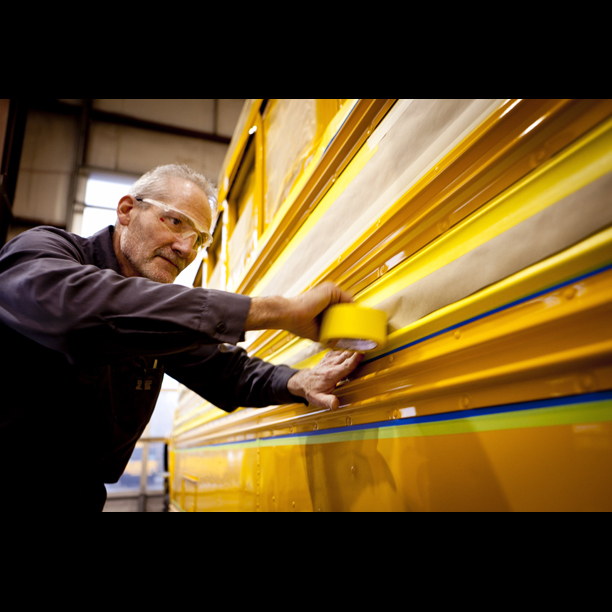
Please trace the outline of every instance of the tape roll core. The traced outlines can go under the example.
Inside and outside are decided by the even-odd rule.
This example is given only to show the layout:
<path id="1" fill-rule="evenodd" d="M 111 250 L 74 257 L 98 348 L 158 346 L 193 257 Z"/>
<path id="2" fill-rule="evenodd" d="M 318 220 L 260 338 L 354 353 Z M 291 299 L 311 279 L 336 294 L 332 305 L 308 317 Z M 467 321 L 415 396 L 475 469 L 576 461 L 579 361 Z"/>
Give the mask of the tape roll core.
<path id="1" fill-rule="evenodd" d="M 387 315 L 384 311 L 361 307 L 350 303 L 348 304 L 337 304 L 329 307 L 323 315 L 321 327 L 320 342 L 332 348 L 358 351 L 363 352 L 383 347 L 386 343 L 387 321 Z"/>

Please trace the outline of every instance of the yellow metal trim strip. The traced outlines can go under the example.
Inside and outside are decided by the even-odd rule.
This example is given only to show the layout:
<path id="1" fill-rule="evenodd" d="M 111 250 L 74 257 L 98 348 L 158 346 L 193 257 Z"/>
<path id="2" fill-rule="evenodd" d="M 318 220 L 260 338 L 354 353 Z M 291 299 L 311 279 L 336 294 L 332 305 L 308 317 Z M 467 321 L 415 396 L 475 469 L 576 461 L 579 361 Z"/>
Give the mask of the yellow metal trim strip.
<path id="1" fill-rule="evenodd" d="M 612 119 L 609 119 L 515 185 L 493 200 L 487 205 L 411 258 L 393 269 L 356 296 L 356 302 L 363 306 L 374 307 L 381 301 L 454 260 L 588 184 L 612 170 Z"/>
<path id="2" fill-rule="evenodd" d="M 219 186 L 218 199 L 220 205 L 227 195 L 232 183 L 241 158 L 249 138 L 249 131 L 253 124 L 255 118 L 259 113 L 263 99 L 252 99 L 246 101 L 238 121 L 244 121 L 241 131 L 235 133 L 229 146 L 220 171 L 218 180 Z"/>
<path id="3" fill-rule="evenodd" d="M 309 444 L 324 444 L 372 439 L 390 439 L 429 436 L 468 434 L 509 429 L 518 429 L 604 422 L 612 421 L 612 400 L 604 399 L 597 401 L 588 401 L 549 407 L 539 407 L 488 414 L 464 416 L 459 412 L 455 418 L 441 421 L 411 423 L 409 418 L 400 424 L 377 426 L 373 422 L 372 427 L 348 428 L 327 433 L 322 432 L 314 434 L 297 434 L 230 443 L 224 443 L 179 449 L 180 454 L 191 454 L 205 451 L 214 452 L 229 450 L 286 446 L 297 446 Z"/>
<path id="4" fill-rule="evenodd" d="M 372 358 L 450 327 L 539 291 L 612 263 L 612 228 L 608 228 L 563 251 L 518 272 L 459 301 L 442 308 L 388 335 L 385 349 L 372 352 L 367 358 Z M 273 363 L 289 363 L 298 369 L 314 367 L 322 358 L 327 351 L 318 352 L 301 361 L 295 362 L 295 357 L 313 346 L 312 341 L 297 339 L 266 359 Z"/>
<path id="5" fill-rule="evenodd" d="M 387 352 L 463 322 L 539 291 L 612 263 L 612 227 L 607 229 L 541 262 L 535 264 L 474 294 L 447 306 L 401 329 L 389 334 L 385 351 Z M 373 358 L 384 351 L 376 351 L 371 354 Z"/>
<path id="6" fill-rule="evenodd" d="M 227 412 L 209 403 L 208 401 L 204 400 L 202 404 L 198 408 L 196 414 L 190 415 L 183 419 L 181 419 L 175 423 L 172 434 L 173 437 L 179 436 L 183 433 L 203 424 L 222 417 L 227 416 Z"/>
<path id="7" fill-rule="evenodd" d="M 258 282 L 250 295 L 258 296 L 269 281 L 285 263 L 304 238 L 312 231 L 316 231 L 316 225 L 324 214 L 344 191 L 355 177 L 361 171 L 376 152 L 378 147 L 372 149 L 364 146 L 359 151 L 327 192 L 308 217 L 305 222 Z"/>

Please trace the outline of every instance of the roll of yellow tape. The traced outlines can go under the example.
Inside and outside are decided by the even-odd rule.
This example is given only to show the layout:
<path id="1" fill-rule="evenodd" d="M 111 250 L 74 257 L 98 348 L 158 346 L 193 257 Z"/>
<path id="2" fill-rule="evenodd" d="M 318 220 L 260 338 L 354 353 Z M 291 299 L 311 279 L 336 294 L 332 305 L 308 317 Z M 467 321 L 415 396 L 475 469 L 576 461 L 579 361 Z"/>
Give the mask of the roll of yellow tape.
<path id="1" fill-rule="evenodd" d="M 323 313 L 320 336 L 320 343 L 336 349 L 345 349 L 357 351 L 368 351 L 384 347 L 387 335 L 387 314 L 382 311 L 358 306 L 352 303 L 344 303 L 331 306 Z"/>

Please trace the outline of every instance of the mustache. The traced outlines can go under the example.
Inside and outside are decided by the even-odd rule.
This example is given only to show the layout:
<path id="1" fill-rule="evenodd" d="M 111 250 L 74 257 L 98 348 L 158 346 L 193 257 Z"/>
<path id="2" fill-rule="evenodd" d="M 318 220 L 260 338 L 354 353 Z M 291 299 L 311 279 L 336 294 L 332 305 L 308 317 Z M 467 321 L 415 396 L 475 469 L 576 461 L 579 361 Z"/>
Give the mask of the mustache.
<path id="1" fill-rule="evenodd" d="M 154 253 L 154 256 L 160 256 L 170 261 L 181 271 L 185 268 L 185 262 L 181 258 L 177 258 L 173 251 L 168 252 L 167 250 L 159 250 Z"/>

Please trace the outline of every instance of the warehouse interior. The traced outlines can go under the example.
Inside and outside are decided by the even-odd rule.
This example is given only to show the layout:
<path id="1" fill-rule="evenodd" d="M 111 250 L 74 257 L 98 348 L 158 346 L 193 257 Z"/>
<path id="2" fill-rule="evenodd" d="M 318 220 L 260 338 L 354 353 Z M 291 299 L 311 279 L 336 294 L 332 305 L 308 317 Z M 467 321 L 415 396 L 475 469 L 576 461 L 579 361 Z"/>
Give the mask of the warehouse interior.
<path id="1" fill-rule="evenodd" d="M 154 167 L 170 163 L 184 163 L 216 182 L 244 103 L 242 99 L 0 99 L 0 149 L 2 153 L 0 173 L 0 247 L 25 230 L 42 225 L 57 227 L 84 236 L 91 235 L 103 227 L 114 224 L 117 201 L 137 178 Z M 121 481 L 108 487 L 108 500 L 104 511 L 162 511 L 164 507 L 164 437 L 169 434 L 178 393 L 178 383 L 168 378 L 164 383 L 154 417 L 145 432 Z M 183 271 L 176 282 L 192 286 L 201 258 Z"/>
<path id="2" fill-rule="evenodd" d="M 0 401 L 0 460 L 5 468 L 0 500 L 6 511 L 210 512 L 594 512 L 612 508 L 612 99 L 28 99 L 0 99 L 0 328 L 3 395 Z M 201 174 L 219 186 L 216 193 Z"/>

